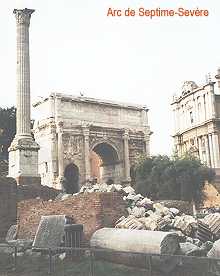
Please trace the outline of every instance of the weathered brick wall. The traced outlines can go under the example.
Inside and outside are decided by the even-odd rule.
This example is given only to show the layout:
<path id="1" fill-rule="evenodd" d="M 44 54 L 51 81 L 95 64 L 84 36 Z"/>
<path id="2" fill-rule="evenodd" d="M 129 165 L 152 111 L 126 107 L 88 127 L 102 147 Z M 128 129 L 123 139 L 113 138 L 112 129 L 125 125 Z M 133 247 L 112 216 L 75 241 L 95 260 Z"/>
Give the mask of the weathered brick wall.
<path id="1" fill-rule="evenodd" d="M 97 230 L 103 227 L 109 227 L 114 226 L 115 221 L 125 214 L 125 204 L 120 194 L 116 193 L 93 193 L 89 194 L 81 194 L 67 199 L 63 201 L 43 201 L 39 199 L 21 201 L 18 204 L 19 238 L 33 238 L 35 234 L 42 215 L 60 215 L 62 214 L 72 218 L 76 224 L 83 224 L 84 228 L 84 240 L 88 241 L 93 233 Z"/>
<path id="2" fill-rule="evenodd" d="M 4 240 L 5 237 L 8 230 L 11 225 L 16 224 L 17 209 L 17 205 L 16 194 L 17 187 L 15 179 L 7 177 L 0 177 L 0 240 Z"/>

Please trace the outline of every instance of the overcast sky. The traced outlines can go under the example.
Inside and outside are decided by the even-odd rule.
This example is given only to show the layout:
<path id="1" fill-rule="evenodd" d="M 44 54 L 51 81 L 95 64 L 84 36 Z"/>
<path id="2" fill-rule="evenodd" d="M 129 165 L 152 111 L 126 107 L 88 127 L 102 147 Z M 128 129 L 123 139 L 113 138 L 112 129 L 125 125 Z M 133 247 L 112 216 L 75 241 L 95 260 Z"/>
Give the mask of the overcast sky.
<path id="1" fill-rule="evenodd" d="M 0 107 L 15 105 L 16 81 L 16 27 L 13 8 L 32 8 L 36 10 L 31 19 L 30 34 L 31 76 L 31 89 L 32 101 L 38 96 L 46 96 L 52 92 L 60 92 L 79 95 L 82 91 L 87 97 L 101 98 L 147 105 L 149 109 L 149 120 L 151 129 L 154 133 L 151 139 L 151 150 L 152 154 L 161 153 L 171 154 L 173 143 L 171 136 L 173 124 L 170 104 L 173 94 L 180 94 L 183 81 L 188 80 L 194 80 L 198 84 L 205 83 L 205 75 L 210 72 L 214 74 L 220 63 L 220 0 L 196 0 L 174 0 L 170 1 L 160 0 L 92 0 L 9 0 L 0 2 L 0 28 L 1 32 L 0 55 Z M 163 9 L 177 9 L 181 7 L 188 9 L 200 8 L 209 10 L 209 17 L 184 18 L 180 17 L 161 18 L 135 17 L 122 17 L 114 18 L 106 16 L 109 7 L 121 9 L 132 8 L 136 10 L 140 7 L 151 9 L 159 7 Z"/>

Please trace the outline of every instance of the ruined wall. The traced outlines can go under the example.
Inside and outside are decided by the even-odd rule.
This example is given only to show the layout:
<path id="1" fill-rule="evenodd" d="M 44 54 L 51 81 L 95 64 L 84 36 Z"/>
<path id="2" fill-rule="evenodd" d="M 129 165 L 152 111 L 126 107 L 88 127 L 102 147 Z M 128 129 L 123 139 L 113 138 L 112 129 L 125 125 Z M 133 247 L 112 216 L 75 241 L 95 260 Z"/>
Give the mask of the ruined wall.
<path id="1" fill-rule="evenodd" d="M 60 193 L 60 191 L 46 186 L 38 185 L 32 185 L 20 186 L 22 185 L 17 186 L 16 180 L 14 178 L 4 177 L 0 177 L 0 240 L 4 240 L 5 236 L 10 226 L 17 223 L 17 202 L 21 201 L 25 199 L 33 199 L 39 197 L 44 200 L 53 199 Z"/>
<path id="2" fill-rule="evenodd" d="M 17 202 L 29 199 L 33 199 L 39 197 L 43 200 L 45 200 L 54 199 L 61 191 L 50 187 L 37 184 L 35 185 L 18 185 L 17 188 Z"/>
<path id="3" fill-rule="evenodd" d="M 5 237 L 8 230 L 11 225 L 16 224 L 17 208 L 16 191 L 17 187 L 15 179 L 6 177 L 0 177 L 0 240 L 4 240 Z"/>
<path id="4" fill-rule="evenodd" d="M 83 194 L 71 197 L 63 201 L 44 201 L 36 199 L 23 201 L 18 204 L 18 219 L 20 228 L 18 234 L 19 238 L 33 238 L 35 234 L 42 215 L 60 215 L 62 214 L 73 218 L 74 222 L 78 224 L 83 224 L 84 228 L 84 240 L 88 241 L 93 233 L 97 230 L 103 227 L 109 227 L 114 226 L 115 221 L 119 219 L 125 212 L 125 204 L 121 196 L 117 193 L 92 193 L 90 194 Z"/>

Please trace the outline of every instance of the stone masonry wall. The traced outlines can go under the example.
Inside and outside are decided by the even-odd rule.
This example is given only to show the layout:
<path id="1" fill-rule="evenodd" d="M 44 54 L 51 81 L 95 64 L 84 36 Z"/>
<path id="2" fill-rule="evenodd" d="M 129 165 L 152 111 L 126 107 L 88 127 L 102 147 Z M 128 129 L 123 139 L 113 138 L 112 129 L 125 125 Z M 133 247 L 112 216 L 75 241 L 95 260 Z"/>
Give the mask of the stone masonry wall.
<path id="1" fill-rule="evenodd" d="M 17 205 L 16 194 L 17 187 L 15 179 L 7 177 L 0 177 L 0 240 L 4 240 L 5 237 L 8 230 L 11 225 L 16 224 L 17 209 Z"/>
<path id="2" fill-rule="evenodd" d="M 112 227 L 116 221 L 123 215 L 125 214 L 125 204 L 121 196 L 116 192 L 114 193 L 94 193 L 77 195 L 62 201 L 42 201 L 41 199 L 27 200 L 23 201 L 18 204 L 18 213 L 19 229 L 18 238 L 34 238 L 41 216 L 46 215 L 59 215 L 63 214 L 74 219 L 74 223 L 83 224 L 84 228 L 84 241 L 87 242 L 95 231 L 103 227 Z"/>

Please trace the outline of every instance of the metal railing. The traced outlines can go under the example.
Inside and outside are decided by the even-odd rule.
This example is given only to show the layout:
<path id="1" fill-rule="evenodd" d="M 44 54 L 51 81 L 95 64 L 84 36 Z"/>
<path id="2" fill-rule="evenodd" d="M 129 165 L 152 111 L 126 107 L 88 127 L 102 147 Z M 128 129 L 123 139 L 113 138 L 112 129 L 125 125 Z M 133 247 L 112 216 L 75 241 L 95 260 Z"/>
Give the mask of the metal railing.
<path id="1" fill-rule="evenodd" d="M 0 246 L 0 276 L 28 276 L 43 276 L 47 275 L 60 276 L 113 276 L 129 276 L 133 275 L 138 276 L 202 276 L 220 275 L 220 259 L 214 259 L 203 257 L 198 257 L 174 255 L 148 254 L 133 252 L 116 251 L 90 248 L 77 248 L 65 247 L 43 248 L 29 247 L 23 251 L 17 246 L 12 246 L 5 244 Z"/>

